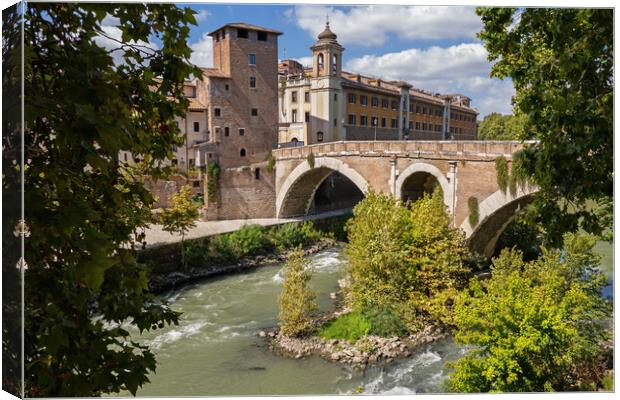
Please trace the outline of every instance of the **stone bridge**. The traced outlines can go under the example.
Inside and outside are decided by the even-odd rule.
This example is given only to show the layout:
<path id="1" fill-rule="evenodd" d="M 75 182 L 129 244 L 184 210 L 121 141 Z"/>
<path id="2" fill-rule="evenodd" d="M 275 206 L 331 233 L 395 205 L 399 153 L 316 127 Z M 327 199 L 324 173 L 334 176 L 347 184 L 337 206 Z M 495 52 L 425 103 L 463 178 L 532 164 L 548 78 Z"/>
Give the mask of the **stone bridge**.
<path id="1" fill-rule="evenodd" d="M 506 141 L 356 141 L 352 142 L 333 142 L 294 148 L 283 148 L 272 151 L 276 162 L 275 176 L 276 216 L 282 218 L 308 214 L 317 189 L 326 178 L 336 172 L 352 181 L 351 189 L 365 193 L 370 189 L 391 194 L 402 200 L 414 200 L 438 184 L 443 192 L 445 204 L 455 226 L 463 230 L 473 250 L 485 256 L 492 255 L 498 237 L 514 216 L 516 211 L 530 201 L 535 188 L 518 189 L 513 197 L 508 190 L 505 194 L 498 188 L 495 160 L 498 156 L 505 156 L 510 166 L 513 153 L 522 147 L 522 142 Z M 470 198 L 475 198 L 478 204 L 479 221 L 474 227 L 469 223 L 470 208 L 468 204 Z M 309 157 L 312 152 L 314 159 L 313 166 Z"/>

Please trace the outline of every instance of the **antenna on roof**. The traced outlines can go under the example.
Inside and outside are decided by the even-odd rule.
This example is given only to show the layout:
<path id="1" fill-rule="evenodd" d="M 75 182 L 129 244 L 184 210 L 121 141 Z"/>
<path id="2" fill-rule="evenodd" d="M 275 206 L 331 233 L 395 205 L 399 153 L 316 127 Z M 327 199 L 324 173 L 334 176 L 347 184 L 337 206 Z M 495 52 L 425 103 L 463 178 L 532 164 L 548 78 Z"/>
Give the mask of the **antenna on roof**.
<path id="1" fill-rule="evenodd" d="M 329 26 L 329 16 L 327 12 L 326 15 L 326 25 Z"/>

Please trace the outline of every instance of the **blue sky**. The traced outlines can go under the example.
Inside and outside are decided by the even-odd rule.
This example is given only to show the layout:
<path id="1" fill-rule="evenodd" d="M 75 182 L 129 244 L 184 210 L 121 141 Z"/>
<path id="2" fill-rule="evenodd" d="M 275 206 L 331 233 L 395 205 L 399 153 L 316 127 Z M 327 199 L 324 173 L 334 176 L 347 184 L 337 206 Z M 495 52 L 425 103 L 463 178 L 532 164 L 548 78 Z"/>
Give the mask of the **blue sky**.
<path id="1" fill-rule="evenodd" d="M 224 24 L 231 22 L 245 22 L 280 30 L 283 34 L 279 40 L 279 58 L 290 58 L 299 60 L 305 64 L 310 62 L 310 46 L 315 42 L 317 34 L 324 29 L 326 16 L 339 41 L 346 49 L 343 56 L 345 70 L 393 79 L 407 80 L 419 88 L 446 93 L 460 92 L 473 98 L 473 107 L 478 108 L 482 117 L 491 112 L 511 113 L 510 99 L 514 92 L 512 82 L 488 78 L 491 65 L 486 59 L 486 52 L 476 34 L 482 26 L 472 7 L 437 7 L 396 5 L 390 6 L 336 6 L 295 4 L 291 5 L 245 5 L 199 4 L 187 4 L 198 12 L 198 26 L 191 29 L 190 44 L 194 51 L 192 61 L 200 66 L 212 66 L 211 39 L 205 34 Z"/>

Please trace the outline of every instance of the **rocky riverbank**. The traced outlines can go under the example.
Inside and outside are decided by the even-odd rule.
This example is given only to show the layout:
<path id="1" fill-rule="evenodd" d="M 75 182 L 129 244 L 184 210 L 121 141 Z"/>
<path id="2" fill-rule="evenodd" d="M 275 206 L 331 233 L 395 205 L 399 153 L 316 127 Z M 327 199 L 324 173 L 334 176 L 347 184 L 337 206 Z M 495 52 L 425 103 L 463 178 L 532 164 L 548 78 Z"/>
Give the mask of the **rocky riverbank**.
<path id="1" fill-rule="evenodd" d="M 232 264 L 213 264 L 198 268 L 191 268 L 186 272 L 176 271 L 164 274 L 154 274 L 150 276 L 149 287 L 151 292 L 156 293 L 161 293 L 165 291 L 174 289 L 207 278 L 223 274 L 242 272 L 250 269 L 282 262 L 286 260 L 287 253 L 270 255 L 258 255 L 242 259 L 236 263 Z M 334 246 L 339 242 L 329 238 L 322 238 L 316 243 L 305 248 L 304 251 L 305 255 L 313 254 Z"/>
<path id="2" fill-rule="evenodd" d="M 364 369 L 368 366 L 375 364 L 387 364 L 397 359 L 409 357 L 415 349 L 448 336 L 443 330 L 431 327 L 427 327 L 418 333 L 405 337 L 389 337 L 367 336 L 354 343 L 343 340 L 333 339 L 329 340 L 323 339 L 318 336 L 312 336 L 297 338 L 285 336 L 276 331 L 260 331 L 258 336 L 268 338 L 270 349 L 279 354 L 298 359 L 310 356 L 319 356 L 327 360 L 350 365 L 357 369 Z"/>

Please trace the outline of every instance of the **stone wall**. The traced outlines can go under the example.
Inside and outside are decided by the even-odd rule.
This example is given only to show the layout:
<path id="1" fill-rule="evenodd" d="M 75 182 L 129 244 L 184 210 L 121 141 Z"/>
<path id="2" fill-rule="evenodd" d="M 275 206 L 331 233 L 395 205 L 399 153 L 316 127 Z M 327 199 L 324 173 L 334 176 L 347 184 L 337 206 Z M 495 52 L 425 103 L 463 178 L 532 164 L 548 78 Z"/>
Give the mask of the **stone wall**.
<path id="1" fill-rule="evenodd" d="M 259 218 L 275 218 L 275 173 L 266 171 L 266 162 L 235 168 L 221 169 L 217 194 L 217 201 L 208 205 L 206 212 L 206 219 L 211 220 L 242 219 Z M 258 168 L 258 180 L 256 174 Z"/>

